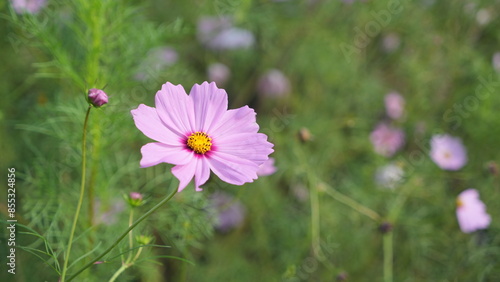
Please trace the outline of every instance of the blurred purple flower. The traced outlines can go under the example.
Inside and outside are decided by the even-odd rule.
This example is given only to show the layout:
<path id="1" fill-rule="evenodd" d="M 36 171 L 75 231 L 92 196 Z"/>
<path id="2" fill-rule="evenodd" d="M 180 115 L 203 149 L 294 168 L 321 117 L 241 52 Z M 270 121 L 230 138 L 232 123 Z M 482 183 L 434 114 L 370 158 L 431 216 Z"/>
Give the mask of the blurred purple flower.
<path id="1" fill-rule="evenodd" d="M 479 192 L 475 189 L 467 189 L 459 194 L 457 201 L 457 206 L 456 213 L 458 222 L 461 230 L 465 233 L 470 233 L 482 229 L 486 229 L 490 225 L 491 219 L 490 215 L 486 211 L 486 206 L 479 198 Z"/>
<path id="2" fill-rule="evenodd" d="M 274 98 L 286 96 L 290 91 L 290 82 L 288 78 L 280 71 L 276 69 L 271 69 L 261 76 L 258 82 L 258 89 L 259 93 L 265 96 Z"/>
<path id="3" fill-rule="evenodd" d="M 216 85 L 220 86 L 224 86 L 228 80 L 230 76 L 231 75 L 230 70 L 227 66 L 221 63 L 213 63 L 208 66 L 208 71 L 207 69 L 208 75 L 208 80 L 216 83 Z"/>
<path id="4" fill-rule="evenodd" d="M 388 125 L 384 123 L 379 123 L 370 136 L 370 139 L 374 147 L 375 152 L 381 155 L 386 157 L 390 157 L 396 153 L 404 144 L 405 140 L 405 136 L 403 131 L 399 129 L 393 128 Z"/>
<path id="5" fill-rule="evenodd" d="M 432 137 L 431 142 L 431 147 L 430 156 L 433 161 L 441 168 L 445 170 L 459 170 L 467 163 L 467 159 L 466 150 L 459 138 L 456 138 L 446 134 L 442 135 L 436 135 Z"/>
<path id="6" fill-rule="evenodd" d="M 274 174 L 277 170 L 277 169 L 274 164 L 275 163 L 275 159 L 271 157 L 269 157 L 269 159 L 259 166 L 257 173 L 258 176 L 266 176 Z"/>
<path id="7" fill-rule="evenodd" d="M 47 0 L 11 0 L 12 6 L 16 13 L 21 14 L 27 13 L 32 14 L 37 14 L 46 4 Z"/>
<path id="8" fill-rule="evenodd" d="M 401 182 L 404 175 L 404 172 L 402 168 L 396 164 L 391 163 L 378 169 L 377 170 L 375 176 L 375 180 L 377 184 L 385 188 L 392 189 L 396 188 L 399 183 Z"/>
<path id="9" fill-rule="evenodd" d="M 399 119 L 403 116 L 404 112 L 405 101 L 404 99 L 399 93 L 395 92 L 391 92 L 385 96 L 385 106 L 387 115 L 391 118 L 395 120 Z"/>
<path id="10" fill-rule="evenodd" d="M 246 48 L 251 47 L 255 42 L 254 36 L 250 31 L 240 28 L 234 27 L 232 19 L 229 17 L 204 17 L 199 20 L 197 36 L 199 41 L 208 48 L 215 50 L 228 50 Z"/>
<path id="11" fill-rule="evenodd" d="M 214 210 L 215 213 L 214 218 L 214 227 L 217 231 L 225 233 L 229 231 L 242 225 L 245 217 L 246 212 L 244 207 L 241 202 L 230 195 L 226 193 L 220 191 L 213 194 L 210 198 L 211 206 Z"/>

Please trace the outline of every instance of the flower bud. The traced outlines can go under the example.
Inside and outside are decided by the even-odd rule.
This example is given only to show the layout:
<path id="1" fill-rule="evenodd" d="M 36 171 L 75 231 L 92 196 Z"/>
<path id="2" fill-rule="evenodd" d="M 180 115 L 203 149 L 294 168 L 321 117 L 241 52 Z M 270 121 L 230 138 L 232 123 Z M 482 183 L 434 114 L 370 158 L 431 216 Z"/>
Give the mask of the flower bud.
<path id="1" fill-rule="evenodd" d="M 147 245 L 152 242 L 153 238 L 151 236 L 141 235 L 140 236 L 136 236 L 136 242 L 140 245 Z"/>
<path id="2" fill-rule="evenodd" d="M 393 225 L 391 223 L 387 222 L 383 222 L 379 227 L 379 231 L 383 234 L 385 234 L 391 231 L 392 231 L 393 227 Z"/>
<path id="3" fill-rule="evenodd" d="M 100 107 L 108 103 L 108 97 L 106 93 L 99 89 L 93 88 L 88 90 L 88 100 L 92 105 L 96 107 Z"/>
<path id="4" fill-rule="evenodd" d="M 305 143 L 312 140 L 312 135 L 310 131 L 307 128 L 303 127 L 299 130 L 298 134 L 299 140 L 303 143 Z"/>
<path id="5" fill-rule="evenodd" d="M 127 196 L 125 196 L 125 199 L 128 204 L 133 208 L 138 207 L 144 204 L 143 197 L 141 193 L 135 192 L 129 192 L 131 193 Z"/>

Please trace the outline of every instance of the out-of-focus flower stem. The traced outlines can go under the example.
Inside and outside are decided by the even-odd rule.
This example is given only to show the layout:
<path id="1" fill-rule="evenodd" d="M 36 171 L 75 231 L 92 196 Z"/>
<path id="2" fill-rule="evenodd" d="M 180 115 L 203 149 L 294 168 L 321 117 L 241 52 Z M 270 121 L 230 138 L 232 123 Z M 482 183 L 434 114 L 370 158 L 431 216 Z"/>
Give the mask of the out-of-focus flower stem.
<path id="1" fill-rule="evenodd" d="M 393 234 L 392 230 L 390 231 L 389 231 L 383 235 L 383 255 L 384 265 L 383 270 L 384 282 L 392 282 L 393 280 Z"/>
<path id="2" fill-rule="evenodd" d="M 349 197 L 339 192 L 325 183 L 321 183 L 324 185 L 326 193 L 336 200 L 350 207 L 361 214 L 362 214 L 368 217 L 377 222 L 380 222 L 381 218 L 381 217 L 378 213 L 367 207 L 355 201 Z"/>
<path id="3" fill-rule="evenodd" d="M 133 246 L 133 231 L 132 229 L 129 233 L 129 249 L 132 250 Z M 133 223 L 133 218 L 134 210 L 133 207 L 130 211 L 129 222 L 129 228 Z M 132 256 L 132 252 L 129 252 L 129 255 L 127 261 L 126 261 L 127 263 L 131 261 L 130 260 Z"/>
<path id="4" fill-rule="evenodd" d="M 97 257 L 88 263 L 76 272 L 67 280 L 68 282 L 72 280 L 82 272 L 91 266 L 102 258 L 118 245 L 124 237 L 125 238 L 129 233 L 129 232 L 145 219 L 164 204 L 170 200 L 178 192 L 176 187 L 173 192 L 145 213 L 123 232 L 111 246 L 110 246 Z M 123 272 L 125 270 L 125 269 L 121 271 Z"/>
<path id="5" fill-rule="evenodd" d="M 77 222 L 82 204 L 84 196 L 85 189 L 86 171 L 86 145 L 87 127 L 89 115 L 92 107 L 90 104 L 86 113 L 83 129 L 82 140 L 82 175 L 79 199 L 76 210 L 69 238 L 66 253 L 64 259 L 63 269 L 62 271 L 61 282 L 65 282 L 65 275 L 66 277 L 68 263 L 70 256 L 72 244 Z"/>

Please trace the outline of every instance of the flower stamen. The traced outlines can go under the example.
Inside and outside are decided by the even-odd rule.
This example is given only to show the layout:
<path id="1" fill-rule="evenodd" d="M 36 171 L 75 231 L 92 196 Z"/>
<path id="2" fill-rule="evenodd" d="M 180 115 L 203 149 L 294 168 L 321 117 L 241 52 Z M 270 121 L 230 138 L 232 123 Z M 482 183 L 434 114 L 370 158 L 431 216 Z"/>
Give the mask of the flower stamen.
<path id="1" fill-rule="evenodd" d="M 212 142 L 211 143 L 212 140 L 206 133 L 202 132 L 193 132 L 188 138 L 186 143 L 188 147 L 198 154 L 204 154 L 209 151 L 211 150 Z"/>

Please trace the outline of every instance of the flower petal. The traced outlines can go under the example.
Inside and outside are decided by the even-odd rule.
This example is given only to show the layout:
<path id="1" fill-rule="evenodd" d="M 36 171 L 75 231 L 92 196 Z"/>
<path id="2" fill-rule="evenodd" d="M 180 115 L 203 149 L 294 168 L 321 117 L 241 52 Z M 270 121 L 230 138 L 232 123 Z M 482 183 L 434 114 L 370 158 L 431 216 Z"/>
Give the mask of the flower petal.
<path id="1" fill-rule="evenodd" d="M 163 85 L 161 90 L 157 92 L 155 99 L 156 110 L 160 118 L 165 125 L 169 126 L 170 129 L 175 132 L 181 137 L 185 137 L 186 135 L 195 131 L 194 122 L 194 118 L 193 101 L 186 93 L 184 89 L 181 85 L 174 85 L 168 82 Z"/>
<path id="2" fill-rule="evenodd" d="M 141 148 L 142 158 L 140 162 L 140 165 L 142 168 L 156 165 L 160 163 L 168 163 L 176 165 L 183 165 L 191 161 L 193 157 L 193 153 L 179 146 L 172 146 L 161 143 L 148 143 Z"/>
<path id="3" fill-rule="evenodd" d="M 256 173 L 259 167 L 255 162 L 232 155 L 220 152 L 213 152 L 210 157 L 207 159 L 211 170 L 222 180 L 228 183 L 236 185 L 241 185 L 247 182 L 253 182 L 254 179 L 257 179 L 257 175 Z"/>
<path id="4" fill-rule="evenodd" d="M 214 82 L 209 83 L 204 81 L 201 85 L 195 84 L 190 91 L 190 96 L 193 100 L 195 117 L 195 127 L 196 131 L 200 131 L 207 132 L 211 129 L 212 125 L 217 124 L 217 122 L 227 110 L 228 104 L 228 100 L 226 91 L 218 88 Z"/>
<path id="5" fill-rule="evenodd" d="M 229 135 L 225 135 L 214 140 L 215 151 L 239 157 L 254 162 L 258 165 L 260 165 L 265 162 L 270 154 L 275 151 L 272 148 L 273 144 L 267 141 L 267 136 L 262 133 L 240 133 L 242 134 Z"/>
<path id="6" fill-rule="evenodd" d="M 184 165 L 178 165 L 172 168 L 171 171 L 174 176 L 180 181 L 178 189 L 178 192 L 181 192 L 189 183 L 193 178 L 195 174 L 196 168 L 197 168 L 199 159 L 195 157 L 193 157 L 191 161 L 188 163 Z"/>
<path id="7" fill-rule="evenodd" d="M 195 190 L 197 191 L 201 191 L 203 190 L 199 187 L 202 185 L 207 181 L 210 175 L 210 168 L 207 159 L 204 157 L 200 157 L 198 160 L 196 169 L 195 174 Z"/>
<path id="8" fill-rule="evenodd" d="M 151 107 L 141 104 L 138 108 L 131 111 L 136 127 L 148 137 L 152 139 L 160 142 L 165 144 L 174 145 L 178 145 L 182 143 L 182 140 L 163 123 L 159 117 L 155 108 Z"/>
<path id="9" fill-rule="evenodd" d="M 226 111 L 215 127 L 209 132 L 213 138 L 218 138 L 222 137 L 226 135 L 233 135 L 239 133 L 255 133 L 258 131 L 259 127 L 256 121 L 256 115 L 255 111 L 247 106 L 239 108 Z"/>

